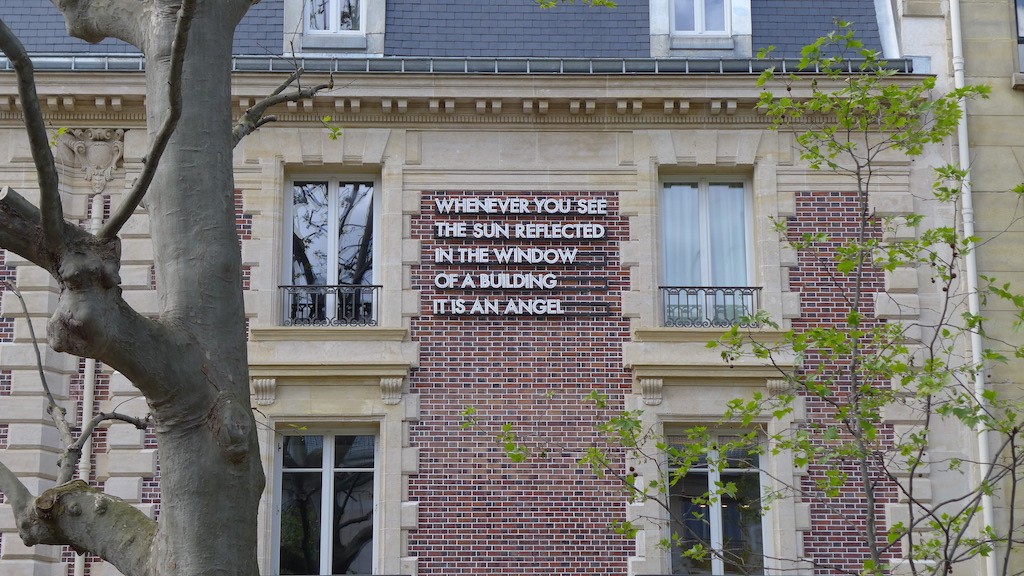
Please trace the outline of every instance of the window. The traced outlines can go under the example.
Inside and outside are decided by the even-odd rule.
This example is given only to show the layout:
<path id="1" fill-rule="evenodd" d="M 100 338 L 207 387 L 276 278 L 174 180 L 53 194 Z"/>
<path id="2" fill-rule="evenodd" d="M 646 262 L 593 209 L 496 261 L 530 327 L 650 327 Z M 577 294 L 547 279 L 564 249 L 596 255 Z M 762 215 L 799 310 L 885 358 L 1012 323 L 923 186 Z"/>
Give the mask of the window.
<path id="1" fill-rule="evenodd" d="M 305 7 L 304 14 L 305 20 L 304 29 L 307 34 L 330 33 L 334 34 L 363 31 L 364 13 L 364 3 L 359 0 L 305 0 Z"/>
<path id="2" fill-rule="evenodd" d="M 277 533 L 278 571 L 279 575 L 350 574 L 369 574 L 374 572 L 373 551 L 375 496 L 375 435 L 334 435 L 286 435 L 279 438 L 277 447 L 279 467 L 279 493 Z"/>
<path id="3" fill-rule="evenodd" d="M 672 521 L 672 574 L 709 575 L 761 574 L 764 570 L 765 542 L 761 503 L 761 472 L 757 446 L 749 444 L 746 436 L 711 435 L 705 456 L 697 458 L 688 468 L 680 469 L 676 466 L 669 492 Z M 708 553 L 690 558 L 683 552 L 699 547 Z M 669 438 L 672 444 L 679 447 L 687 438 Z"/>
<path id="4" fill-rule="evenodd" d="M 284 287 L 284 324 L 289 325 L 375 325 L 378 287 L 373 285 L 374 271 L 374 183 L 365 181 L 310 180 L 293 182 L 288 212 L 289 218 L 286 264 L 288 275 Z"/>
<path id="5" fill-rule="evenodd" d="M 673 9 L 672 13 L 673 21 L 672 32 L 678 34 L 730 35 L 730 0 L 673 0 Z"/>
<path id="6" fill-rule="evenodd" d="M 686 327 L 729 326 L 756 312 L 759 290 L 750 287 L 751 201 L 745 184 L 741 181 L 695 179 L 665 184 L 661 201 L 662 255 L 663 259 L 662 292 L 666 325 Z"/>

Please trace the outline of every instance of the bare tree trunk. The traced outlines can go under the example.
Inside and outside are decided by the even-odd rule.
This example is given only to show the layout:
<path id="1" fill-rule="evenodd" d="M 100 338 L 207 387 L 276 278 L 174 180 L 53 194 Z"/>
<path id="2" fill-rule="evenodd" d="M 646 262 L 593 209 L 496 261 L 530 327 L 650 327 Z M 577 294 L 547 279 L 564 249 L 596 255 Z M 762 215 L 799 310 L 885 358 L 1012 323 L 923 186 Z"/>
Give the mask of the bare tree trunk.
<path id="1" fill-rule="evenodd" d="M 60 298 L 47 334 L 53 349 L 96 358 L 122 372 L 145 395 L 153 414 L 161 464 L 162 513 L 158 525 L 127 504 L 75 481 L 34 496 L 0 463 L 0 487 L 14 508 L 25 543 L 64 544 L 99 555 L 129 576 L 256 576 L 257 506 L 265 483 L 249 399 L 240 255 L 234 220 L 230 63 L 233 29 L 250 4 L 247 0 L 201 0 L 182 3 L 165 0 L 53 0 L 67 17 L 69 33 L 95 42 L 110 35 L 136 44 L 146 55 L 148 130 L 154 142 L 172 107 L 169 87 L 178 82 L 174 67 L 183 61 L 181 113 L 144 201 L 151 221 L 160 315 L 156 321 L 140 316 L 121 299 L 117 229 L 98 238 L 63 222 L 54 201 L 56 181 L 42 186 L 44 200 L 39 211 L 7 187 L 0 194 L 0 244 L 47 269 L 60 283 Z M 176 25 L 188 6 L 192 19 L 184 60 L 174 55 Z M 33 142 L 40 176 L 51 173 L 52 158 L 37 136 Z M 26 118 L 42 119 L 26 106 Z"/>

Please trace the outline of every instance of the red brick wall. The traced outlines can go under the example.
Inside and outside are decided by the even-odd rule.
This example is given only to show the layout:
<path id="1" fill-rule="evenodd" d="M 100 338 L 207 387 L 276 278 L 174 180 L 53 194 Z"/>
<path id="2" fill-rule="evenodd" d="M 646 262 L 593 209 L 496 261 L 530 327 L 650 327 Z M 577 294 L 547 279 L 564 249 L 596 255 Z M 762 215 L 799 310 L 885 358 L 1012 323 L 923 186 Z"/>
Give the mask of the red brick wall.
<path id="1" fill-rule="evenodd" d="M 798 241 L 806 234 L 825 233 L 829 239 L 799 252 L 798 266 L 790 271 L 790 289 L 801 292 L 802 318 L 793 321 L 792 327 L 796 331 L 844 323 L 851 306 L 843 298 L 852 298 L 855 288 L 854 277 L 836 275 L 835 249 L 857 238 L 860 221 L 855 192 L 804 192 L 797 194 L 797 216 L 791 219 L 788 227 L 791 241 Z M 803 498 L 811 503 L 811 530 L 804 535 L 804 553 L 830 573 L 842 571 L 859 572 L 865 559 L 870 557 L 864 538 L 867 518 L 867 503 L 861 483 L 858 465 L 853 460 L 828 466 L 844 471 L 851 480 L 836 498 Z M 897 502 L 896 486 L 884 478 L 878 468 L 873 468 L 872 480 L 878 484 L 874 491 L 877 531 L 881 534 L 880 543 L 885 543 L 885 504 Z M 873 294 L 884 290 L 884 277 L 880 270 L 872 269 L 863 277 L 865 330 L 873 326 Z M 807 427 L 833 425 L 836 418 L 835 408 L 818 397 L 808 397 L 806 403 Z M 805 373 L 816 370 L 825 363 L 830 374 L 842 374 L 841 365 L 823 353 L 813 351 L 804 357 Z M 807 495 L 820 494 L 814 480 L 824 477 L 825 467 L 811 465 L 801 487 Z M 851 390 L 849 377 L 839 377 L 835 385 L 836 397 L 840 402 Z M 880 436 L 882 441 L 892 441 L 892 427 L 882 425 Z M 879 227 L 875 223 L 866 231 L 873 239 L 882 236 Z M 886 558 L 895 559 L 900 554 L 890 554 Z"/>
<path id="2" fill-rule="evenodd" d="M 410 554 L 418 557 L 420 575 L 465 574 L 624 575 L 627 556 L 634 553 L 632 541 L 613 534 L 608 525 L 625 517 L 625 501 L 613 480 L 599 480 L 576 463 L 582 451 L 597 440 L 593 430 L 596 416 L 584 397 L 595 389 L 610 396 L 613 407 L 622 407 L 623 395 L 631 389 L 631 374 L 622 368 L 621 344 L 629 338 L 628 323 L 621 315 L 621 293 L 629 279 L 619 260 L 619 243 L 628 237 L 627 220 L 619 216 L 616 193 L 504 193 L 440 192 L 422 194 L 421 214 L 412 220 L 412 237 L 422 242 L 421 265 L 413 268 L 413 288 L 422 291 L 423 313 L 412 321 L 412 339 L 420 343 L 420 365 L 411 375 L 410 390 L 420 395 L 422 420 L 412 427 L 412 444 L 420 449 L 420 469 L 411 481 L 409 499 L 419 502 L 419 527 L 409 539 Z M 537 290 L 535 295 L 588 304 L 580 316 L 436 316 L 430 301 L 451 296 L 507 298 L 531 295 L 523 290 L 478 291 L 466 289 L 440 290 L 433 285 L 436 273 L 477 274 L 491 272 L 555 272 L 562 286 L 604 286 L 608 289 L 576 291 Z M 599 198 L 608 201 L 608 215 L 486 214 L 439 215 L 433 202 L 435 197 Z M 435 238 L 434 222 L 476 222 L 599 223 L 606 228 L 606 237 L 598 240 L 478 239 Z M 435 247 L 505 247 L 509 246 L 548 248 L 579 247 L 578 260 L 589 264 L 494 264 L 434 263 Z M 506 421 L 535 448 L 532 457 L 525 463 L 511 463 L 494 437 Z M 479 424 L 470 430 L 460 429 L 461 414 L 466 406 L 475 407 Z"/>

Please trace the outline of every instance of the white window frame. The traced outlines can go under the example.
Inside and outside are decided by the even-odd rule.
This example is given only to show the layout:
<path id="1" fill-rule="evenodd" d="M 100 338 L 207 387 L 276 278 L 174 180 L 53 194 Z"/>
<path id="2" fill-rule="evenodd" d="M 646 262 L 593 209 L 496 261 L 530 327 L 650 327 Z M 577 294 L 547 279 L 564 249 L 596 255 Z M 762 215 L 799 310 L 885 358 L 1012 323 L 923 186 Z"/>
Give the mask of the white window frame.
<path id="1" fill-rule="evenodd" d="M 303 8 L 302 12 L 303 24 L 303 33 L 311 36 L 322 35 L 340 35 L 363 36 L 366 32 L 367 2 L 372 0 L 359 0 L 359 20 L 360 28 L 352 30 L 342 30 L 338 28 L 339 21 L 338 17 L 342 3 L 347 0 L 322 0 L 328 4 L 329 17 L 328 21 L 332 29 L 326 30 L 314 30 L 309 28 L 309 16 L 310 0 L 303 0 Z"/>
<path id="2" fill-rule="evenodd" d="M 732 6 L 733 0 L 723 0 L 724 4 L 724 30 L 712 30 L 710 31 L 706 29 L 706 2 L 709 0 L 693 0 L 694 6 L 694 30 L 678 30 L 676 24 L 676 3 L 680 0 L 669 0 L 670 28 L 672 34 L 682 36 L 704 36 L 727 37 L 732 35 Z"/>
<path id="3" fill-rule="evenodd" d="M 274 468 L 273 521 L 271 555 L 271 574 L 280 575 L 280 559 L 283 474 L 283 443 L 285 437 L 312 436 L 321 436 L 324 440 L 324 453 L 321 465 L 322 476 L 321 523 L 330 526 L 333 510 L 333 483 L 335 470 L 333 463 L 335 436 L 374 436 L 373 473 L 373 487 L 374 493 L 372 523 L 373 529 L 372 562 L 372 573 L 377 573 L 379 564 L 378 551 L 383 532 L 380 523 L 380 497 L 382 488 L 381 459 L 381 437 L 378 428 L 371 426 L 333 428 L 311 427 L 307 429 L 282 432 L 276 435 L 274 446 Z M 329 567 L 331 563 L 331 545 L 333 530 L 321 530 L 320 555 L 320 574 L 330 574 L 324 571 L 325 566 Z M 328 444 L 330 449 L 328 458 Z"/>
<path id="4" fill-rule="evenodd" d="M 751 184 L 748 178 L 721 176 L 694 176 L 690 177 L 673 177 L 662 182 L 659 201 L 664 208 L 664 196 L 670 186 L 697 184 L 698 192 L 701 253 L 701 286 L 712 287 L 711 277 L 712 263 L 710 254 L 712 218 L 707 198 L 711 184 L 742 184 L 744 193 L 744 227 L 746 286 L 753 286 L 754 273 L 753 212 L 753 197 Z M 666 285 L 665 280 L 668 263 L 666 252 L 668 241 L 665 235 L 668 215 L 665 210 L 661 208 L 659 219 L 659 249 L 661 254 L 660 273 L 663 280 L 662 285 Z"/>
<path id="5" fill-rule="evenodd" d="M 764 498 L 765 488 L 771 486 L 771 479 L 767 474 L 764 459 L 768 456 L 762 453 L 758 458 L 757 470 L 728 468 L 720 469 L 710 466 L 706 468 L 709 491 L 720 482 L 722 473 L 739 473 L 757 475 L 760 489 L 760 497 Z M 772 521 L 772 508 L 762 509 L 761 519 L 762 557 L 762 564 L 765 575 L 772 573 L 770 560 L 773 556 Z M 708 517 L 711 535 L 710 549 L 714 551 L 721 551 L 724 545 L 722 504 L 720 499 L 714 499 L 714 502 L 709 504 Z M 717 445 L 723 437 L 743 436 L 744 431 L 722 429 L 709 433 L 709 441 Z M 711 554 L 712 575 L 721 575 L 725 573 L 724 562 L 719 554 Z M 675 560 L 670 546 L 667 566 L 671 574 Z M 670 518 L 667 528 L 668 540 L 672 541 L 672 522 Z M 710 449 L 708 453 L 709 460 L 717 459 L 718 455 L 716 451 Z M 669 475 L 673 474 L 675 468 L 669 462 Z"/>
<path id="6" fill-rule="evenodd" d="M 283 195 L 284 203 L 282 213 L 283 217 L 282 236 L 281 273 L 282 283 L 286 285 L 294 285 L 292 253 L 293 214 L 294 208 L 292 198 L 294 186 L 298 183 L 327 182 L 329 197 L 333 197 L 334 201 L 329 201 L 328 218 L 332 226 L 337 226 L 338 207 L 337 196 L 342 184 L 363 183 L 373 184 L 371 203 L 374 237 L 372 242 L 371 257 L 373 264 L 370 272 L 369 285 L 378 285 L 382 274 L 378 267 L 381 261 L 379 236 L 382 224 L 381 211 L 381 181 L 379 176 L 359 173 L 353 174 L 298 173 L 292 176 L 286 183 L 287 187 Z M 326 286 L 338 285 L 338 245 L 338 235 L 335 228 L 328 238 L 328 253 L 335 255 L 329 270 Z M 373 304 L 372 317 L 377 319 L 379 323 L 380 302 L 375 299 Z M 336 297 L 332 295 L 327 299 L 327 309 L 333 309 Z M 383 293 L 380 289 L 377 296 Z"/>

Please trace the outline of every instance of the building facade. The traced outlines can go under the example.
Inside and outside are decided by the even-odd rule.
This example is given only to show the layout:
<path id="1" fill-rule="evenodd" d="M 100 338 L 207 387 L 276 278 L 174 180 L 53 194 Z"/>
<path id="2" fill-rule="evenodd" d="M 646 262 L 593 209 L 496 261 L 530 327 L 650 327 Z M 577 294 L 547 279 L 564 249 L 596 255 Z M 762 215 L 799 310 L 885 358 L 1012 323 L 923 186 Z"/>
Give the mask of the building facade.
<path id="1" fill-rule="evenodd" d="M 667 513 L 650 502 L 630 502 L 616 478 L 596 476 L 577 460 L 602 439 L 595 427 L 610 410 L 642 410 L 642 422 L 670 438 L 718 420 L 732 399 L 780 392 L 780 372 L 800 369 L 790 357 L 777 366 L 750 358 L 728 365 L 705 344 L 752 312 L 765 311 L 781 328 L 756 330 L 769 343 L 786 331 L 832 322 L 841 296 L 814 263 L 781 243 L 774 223 L 787 220 L 792 234 L 827 234 L 840 242 L 855 223 L 855 188 L 843 173 L 813 170 L 798 152 L 793 131 L 774 131 L 758 105 L 759 48 L 774 46 L 778 64 L 793 66 L 803 46 L 833 29 L 835 19 L 852 21 L 860 39 L 895 63 L 898 82 L 935 74 L 939 91 L 951 88 L 948 6 L 936 1 L 627 0 L 611 11 L 568 4 L 543 12 L 531 2 L 365 0 L 263 1 L 243 20 L 235 39 L 234 105 L 240 115 L 301 65 L 307 82 L 333 81 L 333 89 L 275 110 L 279 120 L 244 138 L 234 151 L 237 220 L 243 258 L 253 404 L 258 416 L 267 483 L 262 505 L 260 553 L 263 574 L 527 574 L 624 575 L 749 572 L 823 574 L 859 569 L 865 555 L 856 517 L 796 496 L 780 500 L 752 519 L 733 513 L 771 487 L 813 485 L 816 473 L 778 454 L 728 472 L 752 494 L 715 504 L 702 528 L 712 542 L 745 550 L 738 568 L 717 557 L 691 563 L 660 543 L 673 532 Z M 111 40 L 92 46 L 68 39 L 53 7 L 11 0 L 0 13 L 36 56 L 40 94 L 55 137 L 66 216 L 88 226 L 110 212 L 141 170 L 145 140 L 144 79 L 135 49 Z M 53 484 L 59 447 L 39 386 L 27 322 L 16 298 L 6 292 L 0 312 L 0 458 L 36 492 Z M 82 474 L 106 490 L 159 517 L 159 460 L 153 435 L 116 422 L 97 431 Z M 128 380 L 96 362 L 43 350 L 43 369 L 71 413 L 115 410 L 142 415 L 148 410 Z M 927 202 L 932 166 L 953 161 L 954 141 L 930 146 L 919 159 L 887 158 L 870 205 L 878 216 L 922 214 L 929 225 L 953 225 L 954 214 Z M 58 548 L 22 545 L 10 511 L 0 508 L 0 571 L 6 575 L 116 574 L 111 567 Z M 895 322 L 922 319 L 941 295 L 924 272 L 904 268 L 870 275 L 873 319 Z M 36 189 L 12 73 L 0 73 L 1 182 L 24 192 Z M 156 295 L 146 214 L 141 208 L 122 231 L 124 295 L 138 310 L 156 312 Z M 57 287 L 45 272 L 7 253 L 1 271 L 24 292 L 37 331 L 55 306 Z M 898 523 L 904 503 L 891 482 L 875 494 L 884 528 Z M 960 431 L 935 431 L 935 450 L 969 457 L 976 446 Z M 507 422 L 535 452 L 517 463 L 498 441 Z M 756 424 L 770 428 L 829 417 L 812 404 L 801 405 L 788 421 Z M 884 424 L 892 429 L 919 425 L 921 414 L 892 413 Z M 642 528 L 631 538 L 610 528 L 625 518 Z M 942 478 L 923 477 L 918 482 L 942 497 Z M 841 509 L 863 509 L 863 498 L 842 496 Z M 714 486 L 721 473 L 708 471 L 691 481 Z M 595 392 L 610 408 L 594 406 Z"/>

